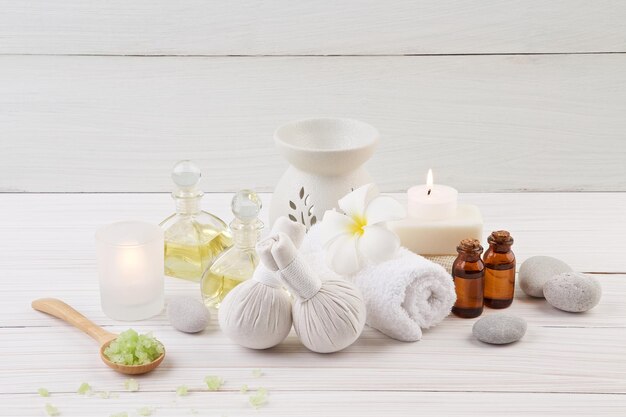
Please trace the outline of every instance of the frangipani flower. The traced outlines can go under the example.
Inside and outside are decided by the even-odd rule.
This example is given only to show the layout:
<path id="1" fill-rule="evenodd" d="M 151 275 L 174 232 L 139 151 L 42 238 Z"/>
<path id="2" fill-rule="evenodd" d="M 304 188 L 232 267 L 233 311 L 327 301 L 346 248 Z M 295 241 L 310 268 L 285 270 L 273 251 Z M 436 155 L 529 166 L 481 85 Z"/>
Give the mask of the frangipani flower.
<path id="1" fill-rule="evenodd" d="M 407 216 L 404 207 L 392 197 L 379 195 L 375 185 L 368 184 L 353 191 L 338 201 L 339 206 L 343 213 L 332 210 L 325 211 L 321 227 L 321 242 L 326 252 L 326 258 L 329 268 L 341 275 L 351 275 L 357 272 L 368 261 L 376 263 L 392 258 L 400 245 L 399 239 L 396 234 L 387 229 L 385 222 L 402 219 Z"/>

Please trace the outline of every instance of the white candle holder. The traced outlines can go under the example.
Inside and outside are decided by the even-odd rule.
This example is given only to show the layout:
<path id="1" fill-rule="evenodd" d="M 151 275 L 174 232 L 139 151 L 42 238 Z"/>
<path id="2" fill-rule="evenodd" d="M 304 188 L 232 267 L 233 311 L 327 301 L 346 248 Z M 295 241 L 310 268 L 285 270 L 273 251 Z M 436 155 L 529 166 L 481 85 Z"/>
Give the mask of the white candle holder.
<path id="1" fill-rule="evenodd" d="M 101 306 L 104 313 L 112 319 L 127 321 L 142 320 L 158 315 L 164 308 L 164 239 L 162 229 L 156 225 L 143 222 L 127 221 L 110 224 L 99 229 L 96 234 L 96 246 L 101 298 Z"/>

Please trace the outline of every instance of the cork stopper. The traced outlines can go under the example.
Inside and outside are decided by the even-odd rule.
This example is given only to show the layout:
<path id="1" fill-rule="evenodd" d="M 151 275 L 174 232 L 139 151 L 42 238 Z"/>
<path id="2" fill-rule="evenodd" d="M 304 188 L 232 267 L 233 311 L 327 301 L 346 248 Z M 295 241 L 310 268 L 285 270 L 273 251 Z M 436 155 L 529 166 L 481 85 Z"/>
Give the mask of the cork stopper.
<path id="1" fill-rule="evenodd" d="M 500 231 L 495 231 L 491 233 L 492 234 L 488 237 L 488 241 L 490 244 L 501 245 L 507 245 L 509 246 L 513 244 L 514 240 L 508 231 L 504 230 L 498 230 Z"/>
<path id="2" fill-rule="evenodd" d="M 479 240 L 475 239 L 468 238 L 461 241 L 457 247 L 457 252 L 476 253 L 480 254 L 483 250 Z"/>

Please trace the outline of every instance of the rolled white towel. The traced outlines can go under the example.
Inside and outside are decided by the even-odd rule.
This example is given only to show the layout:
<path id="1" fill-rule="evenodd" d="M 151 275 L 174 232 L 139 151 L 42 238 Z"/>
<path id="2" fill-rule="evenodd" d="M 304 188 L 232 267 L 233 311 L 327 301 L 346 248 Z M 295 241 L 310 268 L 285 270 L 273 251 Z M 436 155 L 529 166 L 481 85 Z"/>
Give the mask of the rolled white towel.
<path id="1" fill-rule="evenodd" d="M 363 294 L 367 310 L 367 324 L 392 338 L 403 341 L 416 341 L 421 339 L 423 329 L 430 328 L 442 321 L 450 312 L 456 298 L 453 280 L 443 267 L 415 254 L 404 248 L 400 248 L 398 255 L 395 259 L 389 260 L 376 265 L 367 266 L 354 276 L 354 281 Z"/>
<path id="2" fill-rule="evenodd" d="M 362 292 L 366 305 L 368 325 L 395 339 L 402 341 L 417 341 L 421 339 L 423 329 L 433 327 L 444 319 L 450 312 L 456 298 L 453 280 L 443 267 L 415 254 L 404 248 L 400 248 L 395 258 L 375 265 L 367 265 L 355 275 L 350 278 Z M 304 240 L 301 251 L 316 269 L 321 268 L 327 269 L 324 259 L 324 254 L 319 241 L 318 231 L 314 226 Z"/>

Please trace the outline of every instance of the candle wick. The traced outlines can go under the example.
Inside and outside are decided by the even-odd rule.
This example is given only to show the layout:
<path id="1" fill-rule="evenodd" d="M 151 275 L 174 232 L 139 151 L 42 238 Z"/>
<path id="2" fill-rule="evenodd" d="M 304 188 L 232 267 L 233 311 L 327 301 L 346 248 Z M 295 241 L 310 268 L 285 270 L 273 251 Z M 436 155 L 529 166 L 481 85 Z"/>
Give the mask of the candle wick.
<path id="1" fill-rule="evenodd" d="M 429 188 L 428 191 L 427 195 L 430 195 L 432 190 L 432 189 Z"/>

